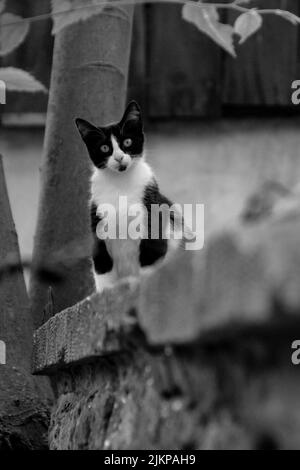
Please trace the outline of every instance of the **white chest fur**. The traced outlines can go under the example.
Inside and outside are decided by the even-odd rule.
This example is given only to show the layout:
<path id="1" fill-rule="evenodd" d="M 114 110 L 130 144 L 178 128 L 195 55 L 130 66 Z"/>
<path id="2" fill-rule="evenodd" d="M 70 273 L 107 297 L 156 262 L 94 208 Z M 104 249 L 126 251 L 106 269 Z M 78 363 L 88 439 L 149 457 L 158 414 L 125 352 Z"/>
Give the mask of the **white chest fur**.
<path id="1" fill-rule="evenodd" d="M 99 170 L 95 170 L 91 182 L 91 197 L 93 202 L 97 207 L 98 214 L 102 212 L 102 207 L 108 205 L 114 208 L 117 216 L 119 216 L 120 208 L 120 202 L 125 200 L 128 208 L 134 204 L 142 204 L 145 188 L 153 180 L 153 173 L 149 165 L 143 159 L 139 159 L 132 165 L 126 173 L 120 173 L 114 172 L 109 169 Z M 138 275 L 139 269 L 139 240 L 123 239 L 116 238 L 115 240 L 106 240 L 107 249 L 113 260 L 114 265 L 113 272 L 111 273 L 113 280 L 131 275 Z M 97 279 L 97 283 L 98 287 L 100 281 L 103 285 L 103 279 Z"/>
<path id="2" fill-rule="evenodd" d="M 139 159 L 131 166 L 127 172 L 123 173 L 114 172 L 109 169 L 99 170 L 95 170 L 91 180 L 91 192 L 92 200 L 98 207 L 102 204 L 109 204 L 118 209 L 120 197 L 126 197 L 127 199 L 128 205 L 141 203 L 143 198 L 145 187 L 150 183 L 153 178 L 153 173 L 150 167 L 143 159 Z"/>

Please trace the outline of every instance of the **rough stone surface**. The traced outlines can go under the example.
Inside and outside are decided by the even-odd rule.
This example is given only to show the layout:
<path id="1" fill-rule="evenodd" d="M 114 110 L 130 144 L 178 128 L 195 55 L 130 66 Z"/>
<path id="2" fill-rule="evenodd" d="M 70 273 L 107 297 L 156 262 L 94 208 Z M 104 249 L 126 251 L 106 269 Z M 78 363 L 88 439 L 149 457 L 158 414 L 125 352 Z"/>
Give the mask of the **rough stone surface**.
<path id="1" fill-rule="evenodd" d="M 134 308 L 139 287 L 137 281 L 131 279 L 121 282 L 112 289 L 107 290 L 102 294 L 94 294 L 76 305 L 57 314 L 36 331 L 34 337 L 33 360 L 33 369 L 35 373 L 45 372 L 50 373 L 52 369 L 66 367 L 81 361 L 85 361 L 95 357 L 114 353 L 122 350 L 122 340 L 124 331 L 131 330 L 135 325 Z"/>
<path id="2" fill-rule="evenodd" d="M 285 341 L 279 346 L 278 341 L 267 347 L 264 340 L 244 338 L 239 342 L 213 346 L 168 349 L 155 354 L 138 347 L 116 357 L 104 358 L 93 364 L 79 366 L 69 371 L 60 372 L 55 379 L 57 390 L 57 402 L 52 414 L 50 433 L 50 449 L 181 449 L 185 450 L 202 449 L 229 449 L 296 448 L 300 446 L 300 436 L 299 389 L 299 376 L 284 355 Z"/>

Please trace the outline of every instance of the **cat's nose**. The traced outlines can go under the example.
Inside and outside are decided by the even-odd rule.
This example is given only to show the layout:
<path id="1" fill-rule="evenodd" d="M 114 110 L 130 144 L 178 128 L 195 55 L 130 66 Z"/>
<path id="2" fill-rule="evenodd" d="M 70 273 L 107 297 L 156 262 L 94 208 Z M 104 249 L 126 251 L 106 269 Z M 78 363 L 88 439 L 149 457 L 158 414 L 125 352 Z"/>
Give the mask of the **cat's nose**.
<path id="1" fill-rule="evenodd" d="M 124 157 L 124 155 L 120 154 L 119 155 L 115 155 L 114 157 L 117 162 L 121 163 Z"/>

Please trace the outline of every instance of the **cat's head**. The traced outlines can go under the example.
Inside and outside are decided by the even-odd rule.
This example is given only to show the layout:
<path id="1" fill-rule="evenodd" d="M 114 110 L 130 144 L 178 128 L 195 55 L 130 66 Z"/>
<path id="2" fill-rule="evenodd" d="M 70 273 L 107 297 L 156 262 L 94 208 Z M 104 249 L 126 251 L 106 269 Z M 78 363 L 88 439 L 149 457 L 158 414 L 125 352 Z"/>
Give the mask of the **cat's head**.
<path id="1" fill-rule="evenodd" d="M 86 145 L 91 159 L 94 165 L 100 169 L 109 169 L 116 172 L 120 172 L 127 171 L 136 160 L 142 157 L 144 144 L 143 122 L 140 109 L 137 103 L 133 101 L 128 105 L 120 122 L 104 127 L 97 127 L 85 120 L 79 118 L 75 121 L 82 138 Z"/>

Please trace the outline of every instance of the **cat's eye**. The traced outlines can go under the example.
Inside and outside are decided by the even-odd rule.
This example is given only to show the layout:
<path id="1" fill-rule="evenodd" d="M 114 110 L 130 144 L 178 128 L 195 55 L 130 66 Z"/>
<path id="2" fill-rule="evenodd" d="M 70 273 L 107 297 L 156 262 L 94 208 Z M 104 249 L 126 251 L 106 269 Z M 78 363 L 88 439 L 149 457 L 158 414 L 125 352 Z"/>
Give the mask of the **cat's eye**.
<path id="1" fill-rule="evenodd" d="M 105 144 L 101 146 L 100 149 L 103 153 L 108 153 L 109 151 L 109 146 Z"/>
<path id="2" fill-rule="evenodd" d="M 123 143 L 124 147 L 128 147 L 127 148 L 131 146 L 132 144 L 132 139 L 128 138 L 124 140 Z"/>

